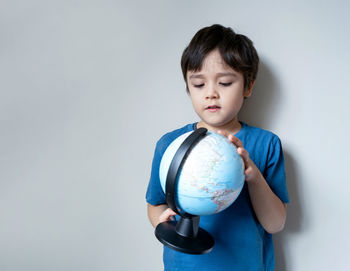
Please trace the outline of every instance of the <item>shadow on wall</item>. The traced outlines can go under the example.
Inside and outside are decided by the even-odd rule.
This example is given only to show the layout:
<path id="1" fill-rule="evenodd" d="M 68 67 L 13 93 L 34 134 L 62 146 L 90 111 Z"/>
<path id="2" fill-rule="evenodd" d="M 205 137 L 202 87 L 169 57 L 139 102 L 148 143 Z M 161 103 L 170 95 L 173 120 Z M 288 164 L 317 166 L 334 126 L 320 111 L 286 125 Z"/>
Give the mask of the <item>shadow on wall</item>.
<path id="1" fill-rule="evenodd" d="M 278 80 L 274 77 L 267 65 L 260 60 L 259 69 L 256 82 L 254 87 L 252 96 L 244 101 L 244 104 L 240 112 L 240 119 L 249 124 L 252 125 L 267 129 L 267 127 L 271 127 L 272 123 L 274 122 L 279 111 L 278 96 L 280 95 L 279 91 L 281 88 L 278 84 Z"/>
<path id="2" fill-rule="evenodd" d="M 272 126 L 276 115 L 281 109 L 278 102 L 280 94 L 281 87 L 269 68 L 265 63 L 261 62 L 259 68 L 259 72 L 253 92 L 253 94 L 250 98 L 246 100 L 240 114 L 240 119 L 248 124 L 267 129 Z M 287 241 L 289 240 L 288 236 L 295 234 L 301 231 L 302 214 L 302 210 L 300 202 L 300 195 L 297 182 L 297 170 L 295 161 L 288 151 L 289 150 L 284 149 L 286 175 L 287 177 L 287 183 L 290 200 L 287 211 L 288 211 L 286 224 L 284 230 L 273 237 L 274 241 L 276 262 L 276 266 L 275 270 L 282 271 L 287 271 L 291 270 L 290 264 L 288 262 L 289 257 L 288 252 L 288 246 Z"/>
<path id="3" fill-rule="evenodd" d="M 276 261 L 276 270 L 287 271 L 292 270 L 289 263 L 288 265 L 289 254 L 287 242 L 290 240 L 293 235 L 301 232 L 302 228 L 302 222 L 303 218 L 300 197 L 300 193 L 297 182 L 300 178 L 297 177 L 296 163 L 292 156 L 288 152 L 288 150 L 284 150 L 285 164 L 286 173 L 288 190 L 290 199 L 287 209 L 287 219 L 285 227 L 283 231 L 275 235 L 274 236 L 274 241 Z"/>

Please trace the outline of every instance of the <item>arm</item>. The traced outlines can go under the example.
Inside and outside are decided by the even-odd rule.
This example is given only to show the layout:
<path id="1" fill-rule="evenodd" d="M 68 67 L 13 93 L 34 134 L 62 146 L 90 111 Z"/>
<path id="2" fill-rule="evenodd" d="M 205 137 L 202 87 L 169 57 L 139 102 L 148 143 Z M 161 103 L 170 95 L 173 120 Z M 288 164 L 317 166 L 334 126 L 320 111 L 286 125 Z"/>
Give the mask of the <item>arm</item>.
<path id="1" fill-rule="evenodd" d="M 257 172 L 257 176 L 253 179 L 251 181 L 247 181 L 248 185 L 248 189 L 253 207 L 259 221 L 266 231 L 272 234 L 281 231 L 284 227 L 286 219 L 286 206 L 273 192 L 260 172 L 256 167 L 253 162 L 249 159 L 253 165 L 250 167 L 255 167 Z"/>
<path id="2" fill-rule="evenodd" d="M 150 221 L 154 228 L 160 223 L 166 221 L 171 220 L 173 215 L 174 217 L 176 214 L 172 209 L 168 208 L 168 207 L 166 204 L 156 205 L 147 204 L 147 207 L 148 217 Z"/>
<path id="3" fill-rule="evenodd" d="M 237 151 L 243 159 L 245 166 L 245 179 L 247 183 L 249 193 L 254 211 L 260 223 L 266 231 L 272 234 L 281 231 L 284 227 L 286 219 L 286 205 L 276 196 L 267 183 L 265 179 L 259 170 L 254 163 L 249 157 L 249 153 L 245 150 L 241 141 L 236 137 L 229 135 L 228 138 L 231 142 L 237 146 Z"/>

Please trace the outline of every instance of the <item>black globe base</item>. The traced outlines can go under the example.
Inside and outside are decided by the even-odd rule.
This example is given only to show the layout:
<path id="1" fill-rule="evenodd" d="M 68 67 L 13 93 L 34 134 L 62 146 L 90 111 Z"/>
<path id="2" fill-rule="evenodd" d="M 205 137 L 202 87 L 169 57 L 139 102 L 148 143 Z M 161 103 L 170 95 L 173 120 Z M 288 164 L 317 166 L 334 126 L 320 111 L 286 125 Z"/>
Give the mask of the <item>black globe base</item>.
<path id="1" fill-rule="evenodd" d="M 203 229 L 198 227 L 199 217 L 187 218 L 181 217 L 179 222 L 173 221 L 168 221 L 158 224 L 155 230 L 155 234 L 158 240 L 162 243 L 170 248 L 184 253 L 191 254 L 202 254 L 209 253 L 212 249 L 214 245 L 214 239 L 208 232 Z"/>

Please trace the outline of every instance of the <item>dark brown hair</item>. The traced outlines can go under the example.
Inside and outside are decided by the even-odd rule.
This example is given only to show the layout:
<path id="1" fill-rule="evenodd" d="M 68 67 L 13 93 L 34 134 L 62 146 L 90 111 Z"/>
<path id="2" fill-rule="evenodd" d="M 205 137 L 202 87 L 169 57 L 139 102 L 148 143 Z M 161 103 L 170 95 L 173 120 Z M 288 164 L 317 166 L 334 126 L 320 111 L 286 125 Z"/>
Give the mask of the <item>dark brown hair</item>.
<path id="1" fill-rule="evenodd" d="M 181 66 L 184 79 L 186 83 L 186 87 L 188 92 L 188 87 L 186 75 L 188 71 L 197 71 L 201 70 L 203 61 L 206 56 L 215 49 L 219 50 L 221 56 L 226 64 L 236 71 L 242 73 L 244 78 L 244 89 L 249 88 L 256 78 L 258 70 L 259 58 L 256 50 L 253 45 L 253 43 L 250 39 L 243 35 L 237 34 L 230 28 L 217 24 L 203 28 L 197 32 L 183 52 L 181 60 Z"/>

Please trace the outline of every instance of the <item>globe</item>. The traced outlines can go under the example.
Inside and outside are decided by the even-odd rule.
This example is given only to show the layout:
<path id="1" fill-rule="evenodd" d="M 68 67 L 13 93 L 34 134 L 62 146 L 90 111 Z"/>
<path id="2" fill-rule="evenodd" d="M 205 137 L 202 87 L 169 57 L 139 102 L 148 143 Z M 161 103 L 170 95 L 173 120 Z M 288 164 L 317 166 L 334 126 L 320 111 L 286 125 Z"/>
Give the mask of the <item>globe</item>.
<path id="1" fill-rule="evenodd" d="M 211 215 L 222 211 L 228 207 L 235 201 L 242 189 L 244 184 L 244 164 L 242 159 L 238 153 L 236 147 L 223 135 L 210 131 L 208 131 L 203 138 L 198 141 L 192 148 L 179 169 L 176 181 L 177 185 L 175 189 L 175 199 L 176 205 L 181 211 L 189 214 L 198 216 L 205 215 Z M 188 132 L 175 139 L 168 147 L 162 157 L 159 171 L 159 175 L 162 188 L 165 194 L 166 181 L 169 168 L 173 158 L 176 152 L 184 141 L 192 132 Z"/>

